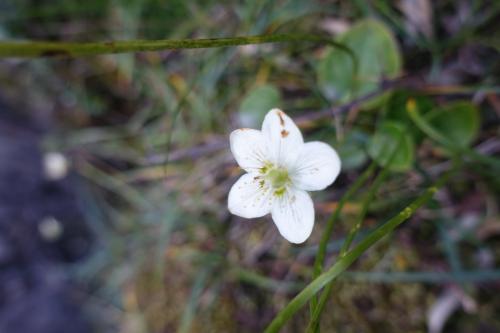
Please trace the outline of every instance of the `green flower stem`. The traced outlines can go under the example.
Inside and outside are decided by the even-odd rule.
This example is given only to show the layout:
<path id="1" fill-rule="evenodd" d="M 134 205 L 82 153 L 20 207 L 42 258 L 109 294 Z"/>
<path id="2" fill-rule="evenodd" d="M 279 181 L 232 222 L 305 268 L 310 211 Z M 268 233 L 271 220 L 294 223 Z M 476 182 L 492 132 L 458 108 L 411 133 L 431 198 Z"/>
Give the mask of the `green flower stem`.
<path id="1" fill-rule="evenodd" d="M 193 89 L 195 80 L 193 80 L 186 88 L 182 94 L 175 108 L 172 113 L 171 119 L 171 123 L 167 132 L 166 135 L 165 145 L 166 149 L 165 154 L 165 158 L 163 170 L 165 180 L 167 177 L 167 168 L 169 161 L 170 154 L 173 135 L 174 129 L 175 129 L 176 121 L 187 101 L 190 93 Z"/>
<path id="2" fill-rule="evenodd" d="M 0 58 L 26 58 L 56 56 L 67 56 L 72 57 L 96 55 L 151 51 L 157 51 L 177 49 L 187 49 L 206 48 L 225 47 L 241 45 L 272 43 L 281 43 L 316 42 L 325 43 L 329 45 L 340 49 L 348 53 L 357 68 L 357 60 L 352 50 L 343 44 L 335 41 L 328 37 L 324 37 L 315 35 L 299 34 L 272 34 L 270 35 L 262 35 L 224 38 L 191 39 L 169 40 L 136 40 L 122 41 L 90 42 L 86 43 L 72 42 L 30 41 L 25 42 L 7 41 L 0 41 Z"/>
<path id="3" fill-rule="evenodd" d="M 376 163 L 372 162 L 370 165 L 347 191 L 340 200 L 336 208 L 329 218 L 324 232 L 320 241 L 318 251 L 315 258 L 313 273 L 313 279 L 317 278 L 321 273 L 322 271 L 328 243 L 331 237 L 334 225 L 339 218 L 342 210 L 345 204 L 359 189 L 368 179 L 372 175 L 376 168 Z M 317 305 L 317 298 L 313 297 L 310 304 L 311 314 L 312 315 Z"/>
<path id="4" fill-rule="evenodd" d="M 386 166 L 379 174 L 376 178 L 362 204 L 362 211 L 353 227 L 346 238 L 340 251 L 340 258 L 342 258 L 348 250 L 359 229 L 367 213 L 376 191 L 385 179 L 389 172 L 389 167 Z M 317 302 L 317 296 L 314 296 L 310 304 L 311 321 L 307 331 L 312 332 L 319 332 L 319 319 L 326 302 L 327 298 L 331 291 L 333 282 L 325 288 L 324 294 L 321 294 L 319 306 Z M 365 182 L 375 169 L 377 164 L 374 160 L 371 165 L 352 187 L 353 187 L 353 191 L 350 193 L 345 194 L 350 196 Z M 321 272 L 325 253 L 317 253 L 323 257 L 317 258 L 318 262 L 315 262 L 313 273 L 313 279 L 317 277 Z M 387 165 L 391 165 L 390 164 L 395 157 L 403 138 L 400 137 L 395 148 L 391 153 Z M 333 222 L 331 226 L 329 222 L 330 229 L 326 229 L 328 233 L 322 237 L 327 241 L 332 232 Z M 338 218 L 342 207 L 338 207 L 340 208 L 338 212 L 334 212 L 331 219 Z M 325 243 L 325 250 L 326 248 L 326 241 Z"/>
<path id="5" fill-rule="evenodd" d="M 407 111 L 410 118 L 418 128 L 433 140 L 439 143 L 449 150 L 455 155 L 465 155 L 474 160 L 492 166 L 496 168 L 500 168 L 500 159 L 481 154 L 474 150 L 467 147 L 459 147 L 439 132 L 420 114 L 415 101 L 411 100 L 407 104 Z"/>
<path id="6" fill-rule="evenodd" d="M 283 325 L 304 305 L 318 292 L 326 285 L 335 279 L 342 273 L 357 259 L 367 250 L 379 240 L 391 232 L 398 226 L 414 214 L 416 210 L 430 200 L 437 191 L 447 180 L 452 170 L 442 175 L 434 185 L 428 188 L 414 201 L 395 216 L 386 222 L 367 236 L 343 257 L 338 260 L 329 270 L 319 276 L 308 285 L 281 310 L 266 329 L 265 333 L 273 333 L 278 332 Z"/>
<path id="7" fill-rule="evenodd" d="M 379 173 L 364 200 L 362 204 L 362 210 L 354 226 L 350 231 L 340 251 L 340 255 L 341 257 L 345 255 L 349 249 L 350 246 L 360 228 L 363 221 L 368 211 L 371 202 L 372 202 L 376 192 L 389 173 L 389 169 L 390 168 L 386 167 Z"/>
<path id="8" fill-rule="evenodd" d="M 341 258 L 346 254 L 349 249 L 363 222 L 377 190 L 386 178 L 390 170 L 389 166 L 390 166 L 397 154 L 403 139 L 402 135 L 400 135 L 396 145 L 390 153 L 389 158 L 386 165 L 377 176 L 370 188 L 362 204 L 362 209 L 353 228 L 350 231 L 344 242 L 343 246 L 341 248 L 339 256 Z M 327 301 L 329 299 L 334 282 L 333 281 L 327 285 L 320 297 L 319 303 L 313 312 L 307 331 L 311 333 L 315 333 L 319 332 L 319 321 Z"/>
<path id="9" fill-rule="evenodd" d="M 356 235 L 361 227 L 361 225 L 364 220 L 371 202 L 372 202 L 376 192 L 386 178 L 390 171 L 388 167 L 385 167 L 377 176 L 374 181 L 363 201 L 361 213 L 359 215 L 354 226 L 350 231 L 344 242 L 340 251 L 339 258 L 343 258 L 347 253 Z M 318 303 L 312 314 L 310 323 L 307 329 L 307 332 L 312 333 L 319 331 L 319 321 L 327 301 L 329 299 L 333 285 L 333 281 L 327 285 L 322 293 Z M 395 150 L 398 151 L 399 143 Z M 393 159 L 394 153 L 392 153 L 391 160 Z"/>
<path id="10" fill-rule="evenodd" d="M 413 100 L 409 100 L 407 104 L 407 111 L 410 118 L 417 126 L 423 132 L 432 139 L 447 147 L 447 148 L 451 148 L 454 152 L 457 152 L 457 148 L 445 137 L 431 126 L 420 114 L 418 110 L 416 102 Z"/>

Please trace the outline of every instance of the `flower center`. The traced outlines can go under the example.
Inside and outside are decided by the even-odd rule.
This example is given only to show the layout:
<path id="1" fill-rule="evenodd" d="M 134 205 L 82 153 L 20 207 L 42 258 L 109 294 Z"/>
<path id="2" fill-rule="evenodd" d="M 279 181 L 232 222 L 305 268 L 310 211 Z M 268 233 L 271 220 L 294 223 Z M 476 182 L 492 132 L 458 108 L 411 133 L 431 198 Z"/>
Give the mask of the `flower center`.
<path id="1" fill-rule="evenodd" d="M 274 193 L 277 195 L 281 195 L 285 192 L 286 188 L 286 186 L 290 181 L 289 175 L 287 170 L 283 168 L 272 168 L 267 171 L 266 177 L 271 185 L 274 189 Z"/>

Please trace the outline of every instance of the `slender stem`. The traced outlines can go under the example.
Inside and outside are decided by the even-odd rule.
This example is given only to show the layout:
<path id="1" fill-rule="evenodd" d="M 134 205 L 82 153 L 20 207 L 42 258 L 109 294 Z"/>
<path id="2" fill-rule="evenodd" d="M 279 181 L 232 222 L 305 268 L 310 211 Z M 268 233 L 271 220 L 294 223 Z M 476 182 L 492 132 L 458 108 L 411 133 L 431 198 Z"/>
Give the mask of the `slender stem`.
<path id="1" fill-rule="evenodd" d="M 387 165 L 379 174 L 376 178 L 363 202 L 361 214 L 359 215 L 355 224 L 348 234 L 340 251 L 340 259 L 344 256 L 348 250 L 359 229 L 368 211 L 369 206 L 373 199 L 377 190 L 387 176 L 390 170 L 389 167 L 396 155 L 402 142 L 402 136 L 401 134 L 395 148 L 391 151 Z M 317 297 L 315 296 L 311 302 L 310 309 L 311 319 L 307 332 L 319 332 L 319 319 L 326 303 L 327 297 L 331 291 L 333 283 L 330 283 L 325 289 L 324 293 L 321 295 L 319 304 L 317 304 Z M 316 278 L 321 272 L 322 266 L 321 266 L 324 260 L 324 252 L 317 254 L 323 256 L 320 258 L 315 258 L 319 260 L 319 267 L 316 266 L 317 262 L 315 262 L 315 266 L 313 272 L 313 278 Z M 365 174 L 361 176 L 362 180 L 359 182 L 363 183 L 373 172 L 376 166 L 376 162 L 374 160 L 371 165 L 365 173 Z M 332 219 L 337 218 L 340 214 L 340 210 L 332 215 Z M 356 182 L 353 186 L 355 188 L 349 196 L 361 185 Z M 331 233 L 331 229 L 333 226 L 333 221 L 328 231 L 330 232 L 326 234 L 327 238 Z M 326 237 L 324 236 L 322 242 Z"/>
<path id="2" fill-rule="evenodd" d="M 407 102 L 406 107 L 407 111 L 410 118 L 415 124 L 415 125 L 432 139 L 447 147 L 447 148 L 451 148 L 454 152 L 458 152 L 458 149 L 445 137 L 430 125 L 420 114 L 416 103 L 414 99 L 411 99 Z"/>
<path id="3" fill-rule="evenodd" d="M 459 283 L 470 283 L 490 281 L 496 281 L 500 280 L 500 270 L 488 270 L 462 271 L 458 274 L 452 271 L 448 272 L 422 271 L 416 272 L 374 272 L 352 271 L 347 271 L 342 275 L 342 279 L 346 278 L 351 281 L 366 281 L 370 283 L 427 283 L 436 284 Z"/>
<path id="4" fill-rule="evenodd" d="M 270 333 L 278 332 L 283 325 L 304 305 L 319 291 L 327 284 L 335 279 L 342 273 L 369 248 L 386 235 L 391 232 L 398 226 L 410 217 L 420 207 L 430 200 L 437 191 L 447 180 L 453 170 L 441 176 L 436 183 L 428 188 L 416 199 L 408 206 L 395 216 L 386 222 L 367 236 L 342 258 L 341 258 L 327 271 L 319 276 L 308 285 L 281 310 L 266 329 L 265 332 Z"/>
<path id="5" fill-rule="evenodd" d="M 239 280 L 256 286 L 256 287 L 273 292 L 283 292 L 288 293 L 292 292 L 294 293 L 298 292 L 304 288 L 304 284 L 299 282 L 284 281 L 278 280 L 261 275 L 254 271 L 245 269 L 241 267 L 236 267 L 230 271 L 230 275 L 232 275 Z"/>
<path id="6" fill-rule="evenodd" d="M 362 204 L 362 210 L 358 217 L 354 226 L 350 231 L 340 251 L 339 257 L 342 258 L 348 251 L 353 240 L 361 227 L 362 222 L 363 222 L 377 190 L 383 182 L 389 173 L 391 164 L 396 156 L 403 140 L 403 135 L 401 134 L 398 139 L 396 147 L 390 152 L 389 158 L 385 167 L 378 175 L 372 185 Z M 308 332 L 315 333 L 319 331 L 319 321 L 327 301 L 330 296 L 333 285 L 333 281 L 327 285 L 320 297 L 319 303 L 314 310 L 310 324 L 308 328 Z"/>
<path id="7" fill-rule="evenodd" d="M 362 210 L 360 214 L 357 218 L 356 223 L 350 231 L 340 251 L 339 258 L 343 258 L 347 253 L 351 244 L 360 228 L 362 223 L 364 220 L 371 202 L 372 202 L 376 192 L 389 173 L 389 167 L 385 167 L 377 176 L 362 203 Z M 319 301 L 312 314 L 310 323 L 306 331 L 312 333 L 319 331 L 319 321 L 327 301 L 330 296 L 333 285 L 333 281 L 327 285 L 321 295 Z M 395 154 L 393 152 L 391 158 L 392 159 Z M 398 147 L 394 150 L 397 151 Z"/>
<path id="8" fill-rule="evenodd" d="M 364 184 L 374 171 L 377 163 L 373 162 L 370 165 L 347 191 L 340 200 L 335 210 L 331 215 L 328 221 L 324 232 L 320 241 L 318 251 L 315 258 L 313 273 L 313 279 L 317 278 L 321 273 L 322 271 L 328 243 L 331 237 L 334 225 L 339 218 L 342 210 L 345 204 L 360 187 Z M 311 310 L 311 316 L 317 304 L 317 297 L 312 297 L 310 308 Z"/>
<path id="9" fill-rule="evenodd" d="M 164 177 L 166 181 L 167 175 L 167 169 L 169 161 L 170 154 L 173 134 L 175 127 L 176 121 L 182 110 L 187 100 L 190 93 L 193 89 L 195 80 L 193 80 L 185 89 L 182 93 L 177 105 L 173 111 L 171 119 L 171 123 L 168 130 L 166 134 L 165 146 L 165 159 L 163 169 Z"/>
<path id="10" fill-rule="evenodd" d="M 309 42 L 321 42 L 340 49 L 348 53 L 357 68 L 357 60 L 352 50 L 343 44 L 335 41 L 328 37 L 303 34 L 277 34 L 273 35 L 264 35 L 223 38 L 191 39 L 169 40 L 140 40 L 118 41 L 94 42 L 83 43 L 73 42 L 27 41 L 28 42 L 6 41 L 0 42 L 0 58 L 14 57 L 19 58 L 25 58 L 55 56 L 68 56 L 72 57 L 83 56 L 134 52 L 155 51 L 178 49 L 187 49 L 204 48 L 225 47 L 241 45 L 272 43 L 280 43 L 284 42 L 288 43 Z"/>
<path id="11" fill-rule="evenodd" d="M 493 157 L 481 154 L 474 150 L 468 147 L 459 146 L 443 135 L 430 124 L 420 113 L 416 103 L 414 100 L 410 99 L 407 104 L 407 111 L 410 118 L 418 128 L 433 140 L 439 143 L 456 155 L 465 155 L 478 162 L 490 165 L 496 168 L 500 168 L 500 159 Z"/>
<path id="12" fill-rule="evenodd" d="M 373 200 L 375 193 L 386 178 L 389 172 L 389 168 L 387 167 L 380 172 L 374 182 L 369 191 L 362 204 L 362 210 L 354 226 L 350 231 L 340 251 L 340 257 L 344 256 L 347 252 L 361 226 L 368 211 L 370 204 Z"/>
<path id="13" fill-rule="evenodd" d="M 201 295 L 206 284 L 209 279 L 214 268 L 212 265 L 200 270 L 197 275 L 195 280 L 191 288 L 191 293 L 189 297 L 188 301 L 185 307 L 177 332 L 180 333 L 190 332 L 193 320 L 200 302 Z"/>

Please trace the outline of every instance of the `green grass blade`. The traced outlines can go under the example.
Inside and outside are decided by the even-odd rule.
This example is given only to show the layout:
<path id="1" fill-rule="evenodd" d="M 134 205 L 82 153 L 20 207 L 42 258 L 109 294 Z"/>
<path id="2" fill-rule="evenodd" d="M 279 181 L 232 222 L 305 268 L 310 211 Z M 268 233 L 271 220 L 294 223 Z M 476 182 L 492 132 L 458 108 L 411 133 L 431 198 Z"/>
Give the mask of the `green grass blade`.
<path id="1" fill-rule="evenodd" d="M 387 166 L 378 174 L 365 198 L 364 199 L 362 205 L 362 210 L 356 221 L 356 223 L 350 231 L 340 251 L 340 258 L 344 257 L 349 249 L 356 235 L 361 227 L 362 222 L 363 222 L 368 211 L 369 206 L 373 199 L 377 190 L 386 178 L 389 172 L 389 168 Z M 320 318 L 332 289 L 334 283 L 329 283 L 326 287 L 321 296 L 319 301 L 312 314 L 310 323 L 307 332 L 317 332 L 319 329 L 319 322 Z"/>
<path id="2" fill-rule="evenodd" d="M 354 193 L 358 191 L 360 187 L 364 184 L 373 173 L 376 168 L 376 163 L 372 162 L 370 165 L 347 191 L 344 195 L 340 200 L 335 210 L 332 214 L 327 222 L 326 228 L 322 235 L 319 245 L 318 251 L 316 255 L 314 264 L 313 273 L 313 280 L 320 275 L 323 269 L 323 265 L 327 249 L 328 242 L 331 237 L 334 225 L 339 218 L 344 205 L 351 198 Z M 313 312 L 313 310 L 316 306 L 317 301 L 315 297 L 311 301 L 311 315 Z"/>
<path id="3" fill-rule="evenodd" d="M 383 237 L 391 232 L 398 226 L 410 217 L 417 209 L 430 200 L 440 186 L 447 180 L 449 173 L 446 173 L 432 186 L 428 188 L 416 199 L 399 213 L 372 232 L 342 258 L 335 263 L 329 270 L 322 274 L 314 280 L 295 297 L 280 311 L 266 329 L 266 333 L 278 332 L 283 325 L 303 306 L 318 292 L 327 284 L 335 279 L 341 274 L 368 249 Z"/>

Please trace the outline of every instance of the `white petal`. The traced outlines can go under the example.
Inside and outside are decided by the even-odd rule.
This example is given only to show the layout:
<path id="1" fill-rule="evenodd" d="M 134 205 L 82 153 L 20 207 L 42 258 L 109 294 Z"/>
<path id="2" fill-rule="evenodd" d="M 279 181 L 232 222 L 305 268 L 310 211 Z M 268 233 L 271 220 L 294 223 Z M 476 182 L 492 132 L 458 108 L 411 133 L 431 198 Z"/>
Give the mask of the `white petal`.
<path id="1" fill-rule="evenodd" d="M 279 166 L 286 167 L 293 164 L 297 158 L 303 143 L 302 134 L 291 118 L 290 118 L 282 111 L 278 109 L 272 109 L 266 114 L 262 127 L 262 132 L 269 146 L 269 151 L 273 160 L 271 161 Z"/>
<path id="2" fill-rule="evenodd" d="M 283 196 L 276 198 L 272 210 L 272 218 L 282 236 L 289 241 L 293 243 L 302 243 L 310 236 L 314 223 L 314 208 L 313 203 L 308 193 L 304 191 L 295 189 L 289 189 Z"/>
<path id="3" fill-rule="evenodd" d="M 239 166 L 248 172 L 257 172 L 259 168 L 263 167 L 265 163 L 269 161 L 269 153 L 262 132 L 254 129 L 239 129 L 234 131 L 230 135 L 230 148 Z"/>
<path id="4" fill-rule="evenodd" d="M 231 213 L 246 218 L 251 218 L 262 217 L 270 212 L 272 208 L 274 200 L 270 186 L 266 184 L 264 179 L 257 175 L 248 173 L 240 177 L 236 183 L 232 187 L 229 193 L 228 200 L 228 208 Z"/>
<path id="5" fill-rule="evenodd" d="M 341 166 L 341 162 L 338 155 L 334 149 L 326 143 L 320 142 L 310 142 L 303 145 L 301 152 L 293 169 L 290 170 L 290 175 L 294 186 L 303 190 L 310 191 L 322 190 L 334 182 L 340 172 Z"/>

